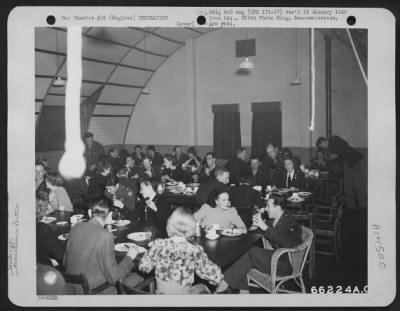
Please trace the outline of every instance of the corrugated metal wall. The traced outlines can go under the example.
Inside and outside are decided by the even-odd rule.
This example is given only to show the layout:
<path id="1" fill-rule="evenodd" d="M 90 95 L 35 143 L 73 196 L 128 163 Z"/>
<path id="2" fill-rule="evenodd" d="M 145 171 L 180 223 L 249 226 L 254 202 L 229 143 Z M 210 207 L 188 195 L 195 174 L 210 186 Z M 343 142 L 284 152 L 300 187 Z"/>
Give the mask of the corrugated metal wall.
<path id="1" fill-rule="evenodd" d="M 96 117 L 92 116 L 89 128 L 90 133 L 91 131 L 94 135 L 94 140 L 98 141 L 104 145 L 109 145 L 121 143 L 123 142 L 125 131 L 129 118 L 130 117 L 118 117 L 114 116 Z"/>

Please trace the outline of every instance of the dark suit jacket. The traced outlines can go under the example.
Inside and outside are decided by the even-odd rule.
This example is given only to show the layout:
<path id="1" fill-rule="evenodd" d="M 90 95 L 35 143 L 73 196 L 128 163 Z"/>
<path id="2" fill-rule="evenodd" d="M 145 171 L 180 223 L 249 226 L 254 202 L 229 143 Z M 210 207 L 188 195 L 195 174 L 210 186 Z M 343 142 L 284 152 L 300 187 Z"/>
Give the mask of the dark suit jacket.
<path id="1" fill-rule="evenodd" d="M 113 283 L 127 275 L 132 269 L 134 264 L 130 257 L 125 256 L 118 265 L 115 258 L 113 234 L 104 229 L 95 217 L 86 222 L 78 223 L 72 229 L 68 238 L 64 260 L 64 266 L 67 273 L 74 274 L 84 273 L 88 279 L 89 287 L 92 289 L 106 282 Z M 77 294 L 82 294 L 81 285 L 70 286 L 70 290 Z M 116 294 L 115 288 L 111 287 L 101 293 L 104 294 Z"/>
<path id="2" fill-rule="evenodd" d="M 200 171 L 198 175 L 198 179 L 199 183 L 205 183 L 211 180 L 211 179 L 215 179 L 215 168 L 210 171 L 208 176 L 205 172 L 205 166 L 203 166 Z"/>
<path id="3" fill-rule="evenodd" d="M 298 188 L 301 191 L 306 189 L 306 183 L 304 175 L 301 171 L 295 171 L 291 184 L 291 188 L 292 187 Z M 287 173 L 286 171 L 280 173 L 275 180 L 274 185 L 280 188 L 287 188 L 286 182 L 287 180 Z"/>
<path id="4" fill-rule="evenodd" d="M 244 184 L 236 186 L 232 186 L 229 190 L 231 205 L 237 209 L 238 213 L 248 228 L 252 222 L 252 212 L 254 205 L 260 208 L 264 206 L 264 202 L 261 198 L 261 193 L 254 189 L 249 185 Z"/>
<path id="5" fill-rule="evenodd" d="M 254 182 L 254 185 L 258 185 L 262 187 L 262 189 L 265 189 L 266 186 L 270 184 L 271 181 L 269 176 L 268 172 L 263 170 L 264 169 L 259 168 L 256 173 L 255 176 L 251 170 L 251 175 L 247 176 L 246 177 L 250 179 Z"/>
<path id="6" fill-rule="evenodd" d="M 94 140 L 90 149 L 89 149 L 85 143 L 85 149 L 84 156 L 86 160 L 87 164 L 87 166 L 89 166 L 93 164 L 97 164 L 97 162 L 104 153 L 104 148 L 99 142 L 95 141 Z"/>
<path id="7" fill-rule="evenodd" d="M 268 228 L 264 233 L 264 237 L 269 240 L 271 245 L 275 250 L 279 248 L 290 248 L 298 246 L 302 243 L 302 231 L 301 227 L 291 215 L 285 211 L 275 226 L 276 227 L 272 227 L 273 219 L 268 220 L 267 224 Z"/>
<path id="8" fill-rule="evenodd" d="M 157 194 L 154 198 L 153 201 L 157 207 L 157 212 L 155 212 L 150 208 L 148 208 L 145 200 L 141 198 L 132 214 L 124 208 L 122 211 L 126 217 L 135 221 L 139 221 L 141 224 L 158 227 L 160 229 L 165 229 L 167 221 L 172 211 L 168 199 L 161 197 Z"/>
<path id="9" fill-rule="evenodd" d="M 51 229 L 47 224 L 41 222 L 37 222 L 36 227 L 36 248 L 37 262 L 47 265 L 52 266 L 50 259 L 50 257 L 56 260 L 61 264 L 62 264 L 64 253 L 65 248 L 63 243 L 59 240 L 57 238 Z"/>
<path id="10" fill-rule="evenodd" d="M 164 162 L 163 157 L 159 152 L 155 152 L 154 156 L 151 159 L 153 165 L 161 167 L 162 166 Z"/>
<path id="11" fill-rule="evenodd" d="M 163 176 L 167 175 L 168 176 L 173 179 L 177 181 L 183 181 L 185 180 L 185 176 L 184 172 L 181 167 L 177 166 L 176 165 L 176 169 L 172 170 L 173 169 L 168 169 L 164 168 L 161 174 Z"/>
<path id="12" fill-rule="evenodd" d="M 87 195 L 89 199 L 91 199 L 104 195 L 105 189 L 106 189 L 107 177 L 100 174 L 97 174 L 92 177 L 89 180 L 88 190 Z"/>
<path id="13" fill-rule="evenodd" d="M 236 157 L 227 162 L 226 166 L 229 171 L 230 175 L 230 183 L 237 184 L 239 183 L 239 178 L 243 177 L 248 176 L 252 173 L 251 172 L 249 165 L 244 161 L 243 160 Z"/>
<path id="14" fill-rule="evenodd" d="M 146 172 L 145 174 L 145 169 L 144 167 L 140 167 L 138 171 L 139 175 L 140 178 L 146 180 L 158 182 L 162 181 L 161 180 L 161 176 L 162 176 L 161 172 L 161 168 L 157 166 L 152 165 L 152 169 L 151 170 L 152 174 L 151 178 Z"/>
<path id="15" fill-rule="evenodd" d="M 219 181 L 215 178 L 211 178 L 208 182 L 201 184 L 196 194 L 196 201 L 198 205 L 201 205 L 205 203 L 209 203 L 210 195 L 217 188 L 222 190 L 222 189 L 228 192 L 228 187 L 224 184 Z"/>

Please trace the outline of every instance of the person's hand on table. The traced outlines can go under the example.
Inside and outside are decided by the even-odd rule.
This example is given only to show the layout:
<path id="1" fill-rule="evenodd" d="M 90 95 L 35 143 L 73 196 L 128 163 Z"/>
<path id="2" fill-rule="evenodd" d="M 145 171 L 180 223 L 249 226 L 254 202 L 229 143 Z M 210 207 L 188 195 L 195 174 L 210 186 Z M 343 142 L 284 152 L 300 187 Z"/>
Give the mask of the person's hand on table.
<path id="1" fill-rule="evenodd" d="M 137 246 L 130 246 L 126 255 L 127 256 L 131 258 L 133 260 L 137 257 L 138 253 L 138 251 L 136 247 Z"/>
<path id="2" fill-rule="evenodd" d="M 115 199 L 113 201 L 113 205 L 121 209 L 125 206 L 124 205 L 122 201 Z"/>
<path id="3" fill-rule="evenodd" d="M 253 221 L 253 225 L 259 227 L 261 230 L 266 231 L 268 227 L 265 223 L 263 219 L 262 218 L 260 213 L 256 214 L 255 214 L 252 219 Z"/>

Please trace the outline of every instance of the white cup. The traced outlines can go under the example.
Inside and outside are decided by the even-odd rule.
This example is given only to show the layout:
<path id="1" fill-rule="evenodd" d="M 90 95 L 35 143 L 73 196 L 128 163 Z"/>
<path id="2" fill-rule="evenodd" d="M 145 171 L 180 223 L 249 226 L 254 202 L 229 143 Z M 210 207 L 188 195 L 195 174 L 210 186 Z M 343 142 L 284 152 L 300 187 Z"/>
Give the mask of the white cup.
<path id="1" fill-rule="evenodd" d="M 271 185 L 267 185 L 266 189 L 268 190 L 266 191 L 271 191 L 272 190 L 272 186 Z"/>
<path id="2" fill-rule="evenodd" d="M 78 221 L 77 217 L 75 216 L 77 215 L 74 215 L 70 217 L 70 220 L 71 224 L 76 224 Z"/>

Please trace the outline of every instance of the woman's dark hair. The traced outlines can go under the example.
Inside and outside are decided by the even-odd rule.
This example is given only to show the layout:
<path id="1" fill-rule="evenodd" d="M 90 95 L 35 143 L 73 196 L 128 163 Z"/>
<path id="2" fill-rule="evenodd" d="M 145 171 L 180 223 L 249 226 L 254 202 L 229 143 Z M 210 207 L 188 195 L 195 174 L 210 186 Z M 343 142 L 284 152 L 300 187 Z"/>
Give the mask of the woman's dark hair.
<path id="1" fill-rule="evenodd" d="M 113 147 L 108 150 L 108 154 L 109 154 L 115 151 L 118 151 L 118 149 L 114 147 Z"/>
<path id="2" fill-rule="evenodd" d="M 249 160 L 249 161 L 253 160 L 257 160 L 260 161 L 260 158 L 256 155 L 251 155 L 250 159 Z"/>
<path id="3" fill-rule="evenodd" d="M 229 195 L 229 194 L 228 190 L 224 187 L 219 187 L 212 191 L 209 197 L 208 203 L 211 207 L 215 208 L 216 206 L 216 202 L 221 194 L 226 193 Z"/>
<path id="4" fill-rule="evenodd" d="M 328 139 L 324 137 L 319 137 L 316 142 L 316 146 L 318 149 L 320 145 L 323 141 L 327 141 Z"/>
<path id="5" fill-rule="evenodd" d="M 60 186 L 63 184 L 63 180 L 59 173 L 53 170 L 49 170 L 51 171 L 48 171 L 46 177 L 46 181 L 50 184 L 54 186 Z"/>
<path id="6" fill-rule="evenodd" d="M 192 146 L 193 147 L 189 147 L 187 150 L 187 154 L 189 154 L 189 153 L 195 156 L 196 157 L 197 157 L 197 153 L 195 148 Z"/>
<path id="7" fill-rule="evenodd" d="M 170 154 L 165 154 L 163 158 L 168 160 L 168 161 L 172 162 L 172 165 L 175 165 L 176 164 L 176 160 L 175 157 L 174 157 Z"/>
<path id="8" fill-rule="evenodd" d="M 282 149 L 282 153 L 284 157 L 291 157 L 292 159 L 293 155 L 292 151 L 288 148 L 287 147 Z"/>
<path id="9" fill-rule="evenodd" d="M 280 205 L 283 211 L 286 207 L 286 201 L 285 197 L 277 194 L 271 194 L 269 197 L 269 199 L 273 199 L 275 205 Z"/>
<path id="10" fill-rule="evenodd" d="M 154 152 L 156 151 L 155 146 L 153 145 L 149 145 L 147 148 L 148 151 L 150 151 L 150 150 Z"/>

